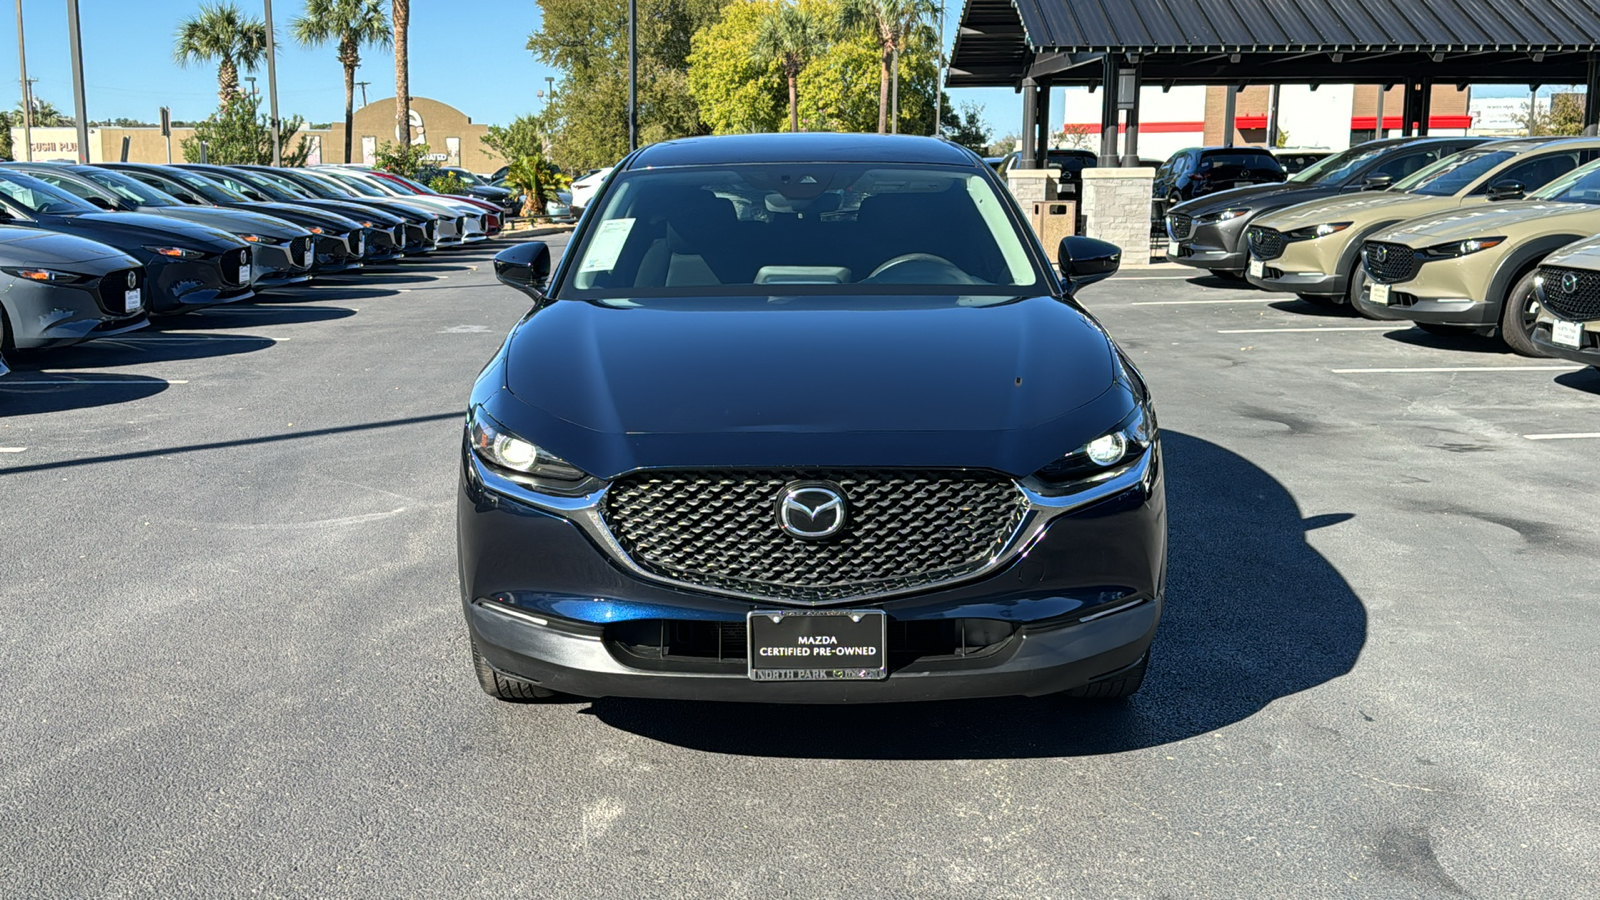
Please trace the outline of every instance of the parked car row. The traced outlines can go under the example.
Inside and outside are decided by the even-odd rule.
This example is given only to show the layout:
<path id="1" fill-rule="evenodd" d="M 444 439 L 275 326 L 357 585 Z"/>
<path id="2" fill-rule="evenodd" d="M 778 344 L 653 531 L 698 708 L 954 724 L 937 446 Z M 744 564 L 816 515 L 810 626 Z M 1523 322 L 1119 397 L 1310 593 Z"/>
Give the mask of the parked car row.
<path id="1" fill-rule="evenodd" d="M 145 327 L 149 318 L 251 299 L 257 291 L 303 283 L 313 278 L 486 240 L 501 230 L 501 209 L 477 198 L 439 194 L 405 178 L 374 170 L 327 166 L 293 169 L 250 166 L 40 163 L 0 164 L 0 351 L 60 347 Z"/>
<path id="2" fill-rule="evenodd" d="M 1230 190 L 1176 205 L 1166 215 L 1169 260 L 1246 280 L 1266 290 L 1294 293 L 1313 303 L 1346 305 L 1366 318 L 1409 321 L 1432 333 L 1496 335 L 1513 351 L 1530 356 L 1560 356 L 1593 366 L 1600 363 L 1600 138 L 1531 138 L 1490 141 L 1481 137 L 1375 140 L 1327 158 L 1282 184 Z"/>

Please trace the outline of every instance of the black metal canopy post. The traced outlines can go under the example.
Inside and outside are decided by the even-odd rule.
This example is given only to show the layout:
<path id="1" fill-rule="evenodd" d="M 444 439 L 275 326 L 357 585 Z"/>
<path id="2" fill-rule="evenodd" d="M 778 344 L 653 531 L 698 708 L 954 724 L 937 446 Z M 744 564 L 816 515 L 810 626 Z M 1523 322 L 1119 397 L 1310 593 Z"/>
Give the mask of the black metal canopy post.
<path id="1" fill-rule="evenodd" d="M 1375 110 L 1375 121 L 1374 140 L 1380 140 L 1386 137 L 1385 122 L 1385 104 L 1386 96 L 1389 85 L 1379 83 L 1376 87 L 1377 91 Z"/>
<path id="2" fill-rule="evenodd" d="M 1038 110 L 1036 95 L 1038 88 L 1033 78 L 1024 78 L 1022 82 L 1023 122 L 1021 132 L 1022 147 L 1020 148 L 1018 166 L 1022 168 L 1035 168 L 1037 143 L 1037 133 L 1036 118 Z"/>
<path id="3" fill-rule="evenodd" d="M 1035 94 L 1035 153 L 1034 162 L 1036 168 L 1046 168 L 1050 139 L 1050 100 L 1051 86 L 1049 78 L 1039 80 Z"/>
<path id="4" fill-rule="evenodd" d="M 1267 144 L 1268 148 L 1277 147 L 1279 140 L 1279 106 L 1281 86 L 1276 84 L 1269 87 L 1270 94 L 1267 135 Z"/>
<path id="5" fill-rule="evenodd" d="M 1121 164 L 1125 167 L 1135 167 L 1140 166 L 1138 148 L 1139 131 L 1140 67 L 1136 64 L 1119 70 L 1118 85 L 1119 105 L 1126 115 L 1126 139 Z"/>
<path id="6" fill-rule="evenodd" d="M 1406 79 L 1403 104 L 1402 131 L 1402 136 L 1410 137 L 1415 134 L 1414 125 L 1417 116 L 1418 96 L 1417 85 L 1412 79 Z"/>
<path id="7" fill-rule="evenodd" d="M 1098 159 L 1107 166 L 1116 166 L 1118 159 L 1119 104 L 1118 93 L 1118 68 L 1117 59 L 1114 54 L 1106 54 L 1104 59 L 1101 84 L 1103 89 L 1101 148 Z"/>
<path id="8" fill-rule="evenodd" d="M 1224 147 L 1232 147 L 1234 143 L 1234 136 L 1236 128 L 1236 117 L 1237 85 L 1230 84 L 1226 88 L 1226 93 L 1224 109 L 1223 131 L 1222 142 Z"/>
<path id="9" fill-rule="evenodd" d="M 1432 79 L 1425 78 L 1420 81 L 1418 95 L 1417 132 L 1418 136 L 1427 136 L 1429 132 L 1429 122 L 1431 115 Z"/>
<path id="10" fill-rule="evenodd" d="M 1600 136 L 1600 54 L 1591 52 L 1588 56 L 1587 65 L 1586 92 L 1584 114 L 1584 136 Z"/>

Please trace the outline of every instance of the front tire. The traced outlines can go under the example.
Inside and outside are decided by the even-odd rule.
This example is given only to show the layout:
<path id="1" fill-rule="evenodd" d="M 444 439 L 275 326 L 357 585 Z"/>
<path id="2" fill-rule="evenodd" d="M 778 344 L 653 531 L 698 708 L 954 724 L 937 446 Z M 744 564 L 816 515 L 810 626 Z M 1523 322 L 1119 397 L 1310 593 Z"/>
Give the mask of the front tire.
<path id="1" fill-rule="evenodd" d="M 480 686 L 486 694 L 499 700 L 510 702 L 530 702 L 551 699 L 558 696 L 555 692 L 525 680 L 505 675 L 495 670 L 481 654 L 474 640 L 471 649 L 474 669 Z"/>
<path id="2" fill-rule="evenodd" d="M 1118 700 L 1133 696 L 1141 687 L 1146 674 L 1150 655 L 1148 650 L 1146 655 L 1134 666 L 1111 677 L 1061 692 L 1060 696 L 1065 698 L 1101 701 Z"/>
<path id="3" fill-rule="evenodd" d="M 1514 352 L 1523 356 L 1541 358 L 1548 357 L 1531 341 L 1537 314 L 1537 308 L 1534 290 L 1535 271 L 1529 271 L 1512 287 L 1502 306 L 1499 327 L 1500 339 Z"/>

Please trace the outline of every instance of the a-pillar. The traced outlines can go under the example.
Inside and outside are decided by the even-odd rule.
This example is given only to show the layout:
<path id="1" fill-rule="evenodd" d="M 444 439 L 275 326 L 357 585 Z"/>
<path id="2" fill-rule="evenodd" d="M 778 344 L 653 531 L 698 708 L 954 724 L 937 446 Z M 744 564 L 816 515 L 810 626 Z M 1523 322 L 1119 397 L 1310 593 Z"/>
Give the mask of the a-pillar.
<path id="1" fill-rule="evenodd" d="M 1600 54 L 1590 53 L 1588 59 L 1584 116 L 1584 136 L 1600 136 Z"/>
<path id="2" fill-rule="evenodd" d="M 1023 109 L 1023 122 L 1021 132 L 1022 145 L 1020 149 L 1018 167 L 1027 168 L 1036 168 L 1037 146 L 1036 118 L 1038 110 L 1036 95 L 1039 89 L 1033 78 L 1024 78 L 1021 90 Z"/>

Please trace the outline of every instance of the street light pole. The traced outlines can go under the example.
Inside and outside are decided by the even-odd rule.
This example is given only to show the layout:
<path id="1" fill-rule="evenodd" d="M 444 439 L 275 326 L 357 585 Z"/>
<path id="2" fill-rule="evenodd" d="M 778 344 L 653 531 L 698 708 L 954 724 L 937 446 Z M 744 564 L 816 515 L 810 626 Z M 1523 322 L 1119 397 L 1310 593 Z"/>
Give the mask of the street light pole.
<path id="1" fill-rule="evenodd" d="M 628 39 L 629 90 L 628 97 L 628 119 L 629 147 L 630 153 L 638 148 L 638 109 L 637 86 L 637 0 L 629 0 Z"/>
<path id="2" fill-rule="evenodd" d="M 942 136 L 942 100 L 945 60 L 944 42 L 945 36 L 945 1 L 941 0 L 939 13 L 938 36 L 938 51 L 935 90 L 935 113 L 934 136 Z"/>
<path id="3" fill-rule="evenodd" d="M 23 17 L 22 0 L 17 0 L 17 27 L 19 42 L 19 59 L 21 71 L 21 80 L 23 107 L 24 151 L 26 161 L 32 161 L 31 134 L 33 112 L 30 85 L 27 75 L 25 53 L 25 43 L 23 29 Z"/>
<path id="4" fill-rule="evenodd" d="M 275 74 L 275 38 L 271 0 L 265 0 L 265 23 L 267 34 L 267 65 L 269 88 L 270 125 L 272 138 L 272 166 L 277 167 L 282 165 L 280 127 Z"/>
<path id="5" fill-rule="evenodd" d="M 77 148 L 79 163 L 85 165 L 89 163 L 88 126 L 82 62 L 81 35 L 79 23 L 78 0 L 67 0 L 70 53 L 78 143 Z"/>

